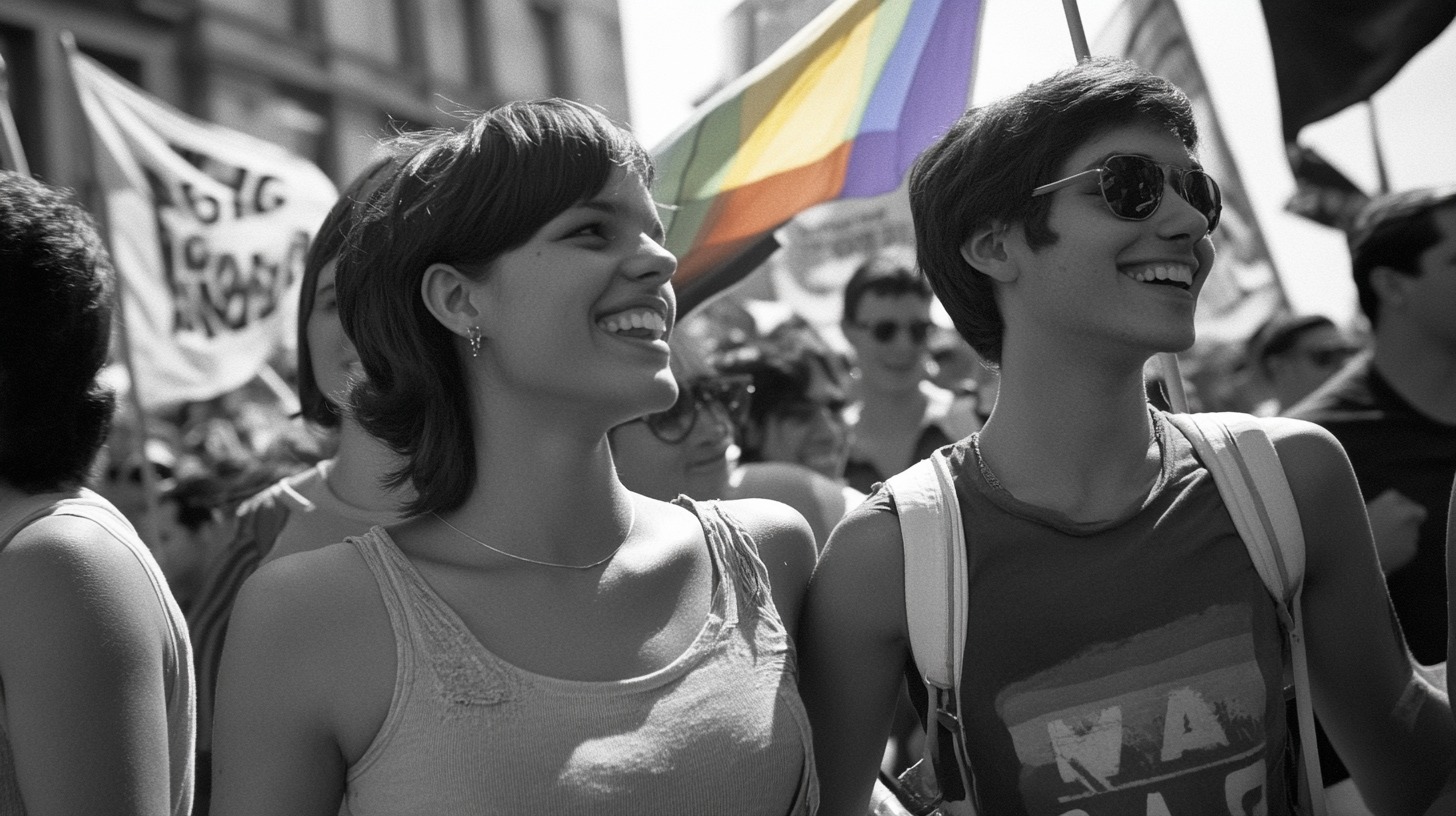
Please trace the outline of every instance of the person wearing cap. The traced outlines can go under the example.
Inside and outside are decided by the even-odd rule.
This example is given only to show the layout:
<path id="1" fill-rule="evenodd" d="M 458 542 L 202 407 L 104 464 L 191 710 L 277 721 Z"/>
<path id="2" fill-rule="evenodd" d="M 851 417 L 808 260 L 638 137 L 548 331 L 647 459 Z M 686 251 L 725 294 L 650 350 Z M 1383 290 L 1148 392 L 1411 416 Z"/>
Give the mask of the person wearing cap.
<path id="1" fill-rule="evenodd" d="M 1351 234 L 1352 271 L 1361 308 L 1373 327 L 1373 349 L 1287 412 L 1289 416 L 1314 422 L 1328 429 L 1345 448 L 1365 499 L 1393 604 L 1413 656 L 1423 665 L 1442 664 L 1447 658 L 1447 601 L 1444 539 L 1449 491 L 1456 472 L 1456 188 L 1408 190 L 1374 199 L 1361 213 Z M 1322 745 L 1327 785 L 1345 776 L 1326 746 Z"/>
<path id="2" fill-rule="evenodd" d="M 1248 358 L 1271 389 L 1271 398 L 1255 413 L 1273 415 L 1293 405 L 1316 389 L 1341 369 L 1359 350 L 1329 317 L 1317 314 L 1297 315 L 1280 312 L 1266 321 L 1250 340 Z"/>

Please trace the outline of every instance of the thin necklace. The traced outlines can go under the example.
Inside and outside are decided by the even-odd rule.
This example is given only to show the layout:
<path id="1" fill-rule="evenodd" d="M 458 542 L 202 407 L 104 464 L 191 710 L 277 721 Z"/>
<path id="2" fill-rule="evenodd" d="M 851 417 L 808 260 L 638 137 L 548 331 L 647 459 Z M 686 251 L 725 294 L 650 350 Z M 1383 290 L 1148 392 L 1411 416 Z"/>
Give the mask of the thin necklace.
<path id="1" fill-rule="evenodd" d="M 619 544 L 609 553 L 599 560 L 585 565 L 565 564 L 534 559 L 509 552 L 491 545 L 462 530 L 444 519 L 432 511 L 432 515 L 443 524 L 462 536 L 496 553 L 518 561 L 540 566 L 577 570 L 589 570 L 604 565 L 616 555 L 629 539 L 635 527 L 636 515 L 635 501 L 631 505 L 631 517 L 628 530 Z"/>

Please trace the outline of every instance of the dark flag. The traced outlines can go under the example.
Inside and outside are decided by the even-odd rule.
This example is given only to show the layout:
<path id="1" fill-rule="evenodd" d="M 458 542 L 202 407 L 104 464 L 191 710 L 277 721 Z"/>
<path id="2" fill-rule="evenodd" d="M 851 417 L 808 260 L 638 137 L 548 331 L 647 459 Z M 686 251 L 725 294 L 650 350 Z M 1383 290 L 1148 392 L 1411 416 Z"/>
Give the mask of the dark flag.
<path id="1" fill-rule="evenodd" d="M 1396 75 L 1407 62 L 1440 34 L 1456 15 L 1456 0 L 1262 0 L 1272 51 L 1280 100 L 1285 141 L 1292 143 L 1302 127 L 1328 117 L 1357 102 L 1366 100 Z"/>
<path id="2" fill-rule="evenodd" d="M 1358 213 L 1370 197 L 1315 150 L 1305 146 L 1289 144 L 1289 160 L 1297 188 L 1285 205 L 1286 210 L 1319 223 L 1349 232 Z"/>

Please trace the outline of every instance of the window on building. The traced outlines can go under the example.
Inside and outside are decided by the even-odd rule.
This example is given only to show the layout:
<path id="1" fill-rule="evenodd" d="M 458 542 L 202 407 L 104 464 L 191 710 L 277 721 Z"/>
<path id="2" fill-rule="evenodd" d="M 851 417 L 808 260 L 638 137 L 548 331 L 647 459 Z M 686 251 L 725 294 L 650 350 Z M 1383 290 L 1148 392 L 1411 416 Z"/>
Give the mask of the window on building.
<path id="1" fill-rule="evenodd" d="M 463 0 L 420 0 L 419 7 L 425 64 L 431 76 L 457 85 L 468 85 L 474 77 L 473 55 L 470 49 L 472 22 Z"/>
<path id="2" fill-rule="evenodd" d="M 325 32 L 330 42 L 338 47 L 394 65 L 402 64 L 402 55 L 399 10 L 395 0 L 323 0 Z"/>
<path id="3" fill-rule="evenodd" d="M 300 30 L 303 26 L 304 15 L 303 0 L 205 0 L 206 4 L 221 11 L 248 18 L 271 28 L 288 31 Z"/>
<path id="4" fill-rule="evenodd" d="M 550 93 L 563 96 L 569 94 L 565 79 L 566 73 L 564 39 L 564 28 L 561 9 L 558 3 L 538 0 L 532 6 L 532 18 L 536 28 L 538 41 L 541 46 Z"/>
<path id="5" fill-rule="evenodd" d="M 220 73 L 213 76 L 209 92 L 210 119 L 219 124 L 277 144 L 321 166 L 326 164 L 328 118 L 325 114 L 325 101 L 322 97 L 263 78 L 240 74 Z"/>

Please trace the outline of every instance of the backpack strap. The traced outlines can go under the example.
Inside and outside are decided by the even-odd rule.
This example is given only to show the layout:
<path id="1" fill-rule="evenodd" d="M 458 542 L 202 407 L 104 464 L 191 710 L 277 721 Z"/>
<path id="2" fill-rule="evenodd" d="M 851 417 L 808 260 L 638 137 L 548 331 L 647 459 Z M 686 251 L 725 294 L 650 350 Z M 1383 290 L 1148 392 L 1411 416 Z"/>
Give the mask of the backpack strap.
<path id="1" fill-rule="evenodd" d="M 1303 809 L 1314 816 L 1327 816 L 1318 757 L 1302 620 L 1302 583 L 1305 567 L 1305 543 L 1298 509 L 1279 457 L 1262 424 L 1249 414 L 1226 413 L 1170 414 L 1166 416 L 1190 441 L 1212 477 L 1259 574 L 1275 601 L 1282 624 L 1289 637 L 1305 784 L 1300 792 Z"/>
<path id="2" fill-rule="evenodd" d="M 958 801 L 974 797 L 974 785 L 966 755 L 964 727 L 960 717 L 959 681 L 963 669 L 968 607 L 968 579 L 964 528 L 947 457 L 942 449 L 886 481 L 899 519 L 904 553 L 906 614 L 912 653 L 928 693 L 926 752 L 946 800 Z"/>

